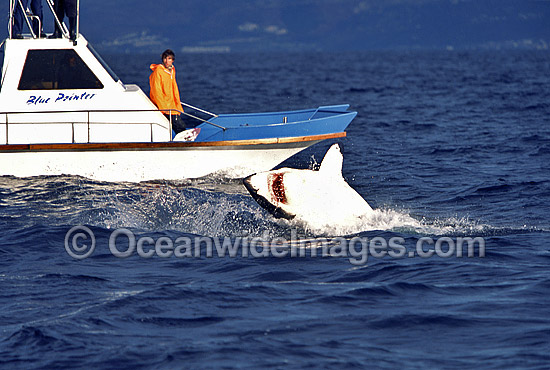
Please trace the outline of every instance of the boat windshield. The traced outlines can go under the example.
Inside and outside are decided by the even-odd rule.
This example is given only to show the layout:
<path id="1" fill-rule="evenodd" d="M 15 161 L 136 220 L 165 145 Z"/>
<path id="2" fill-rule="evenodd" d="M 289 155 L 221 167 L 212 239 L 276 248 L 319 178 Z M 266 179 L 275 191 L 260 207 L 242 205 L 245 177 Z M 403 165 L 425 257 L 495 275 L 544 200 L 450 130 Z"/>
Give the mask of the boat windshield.
<path id="1" fill-rule="evenodd" d="M 88 48 L 91 52 L 105 69 L 113 79 L 116 83 L 120 81 L 120 79 L 116 74 L 107 64 L 92 46 L 88 41 L 88 45 L 87 43 Z"/>

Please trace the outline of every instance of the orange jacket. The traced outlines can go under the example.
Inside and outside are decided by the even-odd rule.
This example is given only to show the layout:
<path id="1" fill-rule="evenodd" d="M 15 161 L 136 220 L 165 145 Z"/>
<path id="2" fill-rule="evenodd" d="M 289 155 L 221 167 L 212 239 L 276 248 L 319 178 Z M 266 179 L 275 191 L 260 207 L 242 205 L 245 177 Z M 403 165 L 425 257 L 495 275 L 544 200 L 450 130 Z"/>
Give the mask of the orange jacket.
<path id="1" fill-rule="evenodd" d="M 182 109 L 178 87 L 176 81 L 176 76 L 175 67 L 170 70 L 166 69 L 163 64 L 151 64 L 150 69 L 151 67 L 152 72 L 149 78 L 150 82 L 150 98 L 155 105 L 160 109 L 172 109 L 182 111 Z M 172 114 L 180 115 L 179 112 L 172 111 Z M 170 111 L 165 111 L 164 114 L 170 114 Z"/>

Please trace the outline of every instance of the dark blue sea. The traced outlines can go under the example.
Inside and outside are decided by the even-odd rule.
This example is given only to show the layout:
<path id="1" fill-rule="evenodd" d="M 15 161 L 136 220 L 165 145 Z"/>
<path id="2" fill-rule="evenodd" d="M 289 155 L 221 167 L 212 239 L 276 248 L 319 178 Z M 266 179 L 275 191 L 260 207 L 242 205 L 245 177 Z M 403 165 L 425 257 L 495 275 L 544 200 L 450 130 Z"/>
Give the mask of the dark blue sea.
<path id="1" fill-rule="evenodd" d="M 178 80 L 183 101 L 217 113 L 254 112 L 308 108 L 348 102 L 358 114 L 340 143 L 344 154 L 343 176 L 375 210 L 376 217 L 355 230 L 312 230 L 305 225 L 275 219 L 249 196 L 241 181 L 218 175 L 176 182 L 110 183 L 69 176 L 18 178 L 0 176 L 0 367 L 12 369 L 42 369 L 309 368 L 512 368 L 547 369 L 550 365 L 550 53 L 521 51 L 439 52 L 395 52 L 272 54 L 176 54 Z M 306 256 L 245 255 L 207 257 L 205 240 L 263 237 L 292 240 Z M 115 257 L 110 248 L 110 237 L 121 229 L 146 242 L 190 240 L 200 256 L 141 257 L 137 252 L 126 258 Z M 136 83 L 148 92 L 149 64 L 158 62 L 158 55 L 107 55 L 103 56 L 125 83 Z M 397 257 L 380 247 L 362 264 L 341 253 L 335 241 L 389 241 L 394 238 L 406 252 Z M 89 257 L 77 260 L 67 253 L 65 238 L 73 227 L 86 227 L 95 236 L 95 249 Z M 315 168 L 333 141 L 314 146 L 283 163 L 294 168 Z M 451 247 L 466 238 L 484 242 L 483 254 L 479 242 L 472 256 L 455 254 Z M 312 256 L 315 244 L 301 245 L 295 239 L 312 241 L 327 238 L 331 249 L 327 256 Z M 428 256 L 438 241 L 439 253 Z M 424 256 L 414 252 L 420 242 Z M 265 239 L 257 251 L 271 244 Z M 77 240 L 90 246 L 91 238 Z"/>

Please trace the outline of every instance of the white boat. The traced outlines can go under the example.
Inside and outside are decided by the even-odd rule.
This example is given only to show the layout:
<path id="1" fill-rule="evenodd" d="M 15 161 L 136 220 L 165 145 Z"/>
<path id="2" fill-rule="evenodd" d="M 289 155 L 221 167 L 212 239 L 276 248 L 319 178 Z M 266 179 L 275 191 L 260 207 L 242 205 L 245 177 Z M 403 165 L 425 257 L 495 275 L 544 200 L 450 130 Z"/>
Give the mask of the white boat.
<path id="1" fill-rule="evenodd" d="M 170 120 L 160 111 L 137 85 L 124 84 L 106 64 L 83 36 L 77 30 L 75 39 L 71 40 L 63 24 L 64 30 L 62 38 L 55 39 L 41 38 L 31 33 L 17 39 L 10 34 L 3 43 L 4 53 L 0 97 L 0 174 L 24 177 L 43 175 L 77 175 L 104 181 L 126 181 L 135 182 L 159 179 L 174 180 L 200 177 L 220 172 L 230 177 L 243 177 L 256 172 L 269 170 L 296 153 L 320 141 L 345 136 L 345 129 L 357 114 L 348 110 L 348 104 L 296 111 L 270 113 L 217 115 L 198 109 L 211 116 L 192 131 L 182 133 L 174 137 Z M 10 0 L 11 8 L 21 5 L 19 1 Z"/>

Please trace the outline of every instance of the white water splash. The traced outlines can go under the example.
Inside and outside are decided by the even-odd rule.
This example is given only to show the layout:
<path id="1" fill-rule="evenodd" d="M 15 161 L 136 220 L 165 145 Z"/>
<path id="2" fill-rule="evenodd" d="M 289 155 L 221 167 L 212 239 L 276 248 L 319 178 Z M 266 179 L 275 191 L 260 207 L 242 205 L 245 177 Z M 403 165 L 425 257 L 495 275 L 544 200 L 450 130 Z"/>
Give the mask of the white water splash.
<path id="1" fill-rule="evenodd" d="M 302 228 L 315 235 L 330 236 L 344 236 L 358 234 L 362 232 L 375 231 L 385 231 L 425 235 L 467 235 L 487 233 L 488 230 L 495 229 L 488 225 L 483 224 L 465 217 L 460 218 L 454 217 L 439 219 L 430 219 L 426 217 L 419 218 L 411 216 L 409 212 L 401 210 L 395 210 L 387 208 L 375 209 L 372 214 L 359 217 L 356 221 L 345 224 L 331 224 L 315 223 L 315 220 L 305 220 L 295 219 L 289 222 L 285 220 L 279 221 L 289 227 L 295 227 Z"/>
<path id="2" fill-rule="evenodd" d="M 372 214 L 363 216 L 344 224 L 330 224 L 325 221 L 316 223 L 314 219 L 304 220 L 296 219 L 289 221 L 282 219 L 276 219 L 252 200 L 239 183 L 226 184 L 207 182 L 176 184 L 141 184 L 132 189 L 121 187 L 93 194 L 95 212 L 87 211 L 80 219 L 81 223 L 112 229 L 126 227 L 150 231 L 171 230 L 204 236 L 216 237 L 225 236 L 263 236 L 266 232 L 273 237 L 282 236 L 291 229 L 297 229 L 301 235 L 318 236 L 347 236 L 372 231 L 384 231 L 425 235 L 459 235 L 486 234 L 495 228 L 464 217 L 451 217 L 435 219 L 426 217 L 412 216 L 409 210 L 398 210 L 387 207 L 375 209 Z"/>

